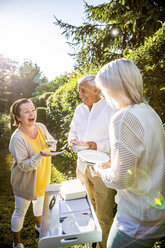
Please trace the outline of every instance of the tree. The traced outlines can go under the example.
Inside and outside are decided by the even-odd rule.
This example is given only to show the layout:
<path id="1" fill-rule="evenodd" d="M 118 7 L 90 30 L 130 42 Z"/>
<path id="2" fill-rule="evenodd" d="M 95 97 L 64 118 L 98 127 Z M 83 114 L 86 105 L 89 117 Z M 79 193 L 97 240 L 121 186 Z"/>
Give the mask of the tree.
<path id="1" fill-rule="evenodd" d="M 165 5 L 164 0 L 146 0 L 142 1 L 136 0 L 113 0 L 108 3 L 95 6 L 89 5 L 85 2 L 86 21 L 84 21 L 83 25 L 78 27 L 63 22 L 55 17 L 56 21 L 53 23 L 61 27 L 68 41 L 74 52 L 71 54 L 76 60 L 76 67 L 93 64 L 94 65 L 102 65 L 116 58 L 123 56 L 123 52 L 126 48 L 135 49 L 144 42 L 145 37 L 148 37 L 161 27 L 161 22 L 165 22 Z"/>
<path id="2" fill-rule="evenodd" d="M 33 96 L 38 96 L 43 94 L 44 93 L 51 92 L 55 92 L 57 89 L 68 81 L 68 75 L 66 74 L 62 75 L 60 77 L 56 77 L 54 81 L 48 82 L 43 82 L 40 84 L 35 88 L 35 93 L 34 91 Z"/>
<path id="3" fill-rule="evenodd" d="M 164 79 L 165 71 L 164 57 L 165 53 L 165 23 L 163 23 L 162 28 L 161 28 L 151 36 L 145 39 L 145 40 L 144 44 L 140 46 L 134 51 L 129 51 L 125 50 L 124 53 L 125 57 L 129 59 L 134 61 L 134 62 L 140 69 L 143 75 L 144 85 L 144 90 L 147 97 L 151 106 L 154 108 L 161 118 L 164 123 L 165 123 L 165 102 L 164 91 L 163 89 L 165 85 Z"/>
<path id="4" fill-rule="evenodd" d="M 10 80 L 12 73 L 13 75 L 17 67 L 17 63 L 16 62 L 9 59 L 0 54 L 0 112 L 4 112 L 3 113 L 7 111 L 9 107 L 8 100 L 11 98 L 10 85 L 11 80 Z"/>
<path id="5" fill-rule="evenodd" d="M 39 84 L 43 82 L 47 82 L 47 79 L 44 77 L 43 77 L 39 67 L 37 64 L 34 64 L 30 61 L 25 61 L 21 67 L 19 69 L 19 75 L 21 83 L 21 89 L 23 98 L 24 97 L 30 98 L 35 90 L 35 89 Z"/>
<path id="6" fill-rule="evenodd" d="M 30 61 L 25 61 L 19 68 L 17 73 L 16 73 L 11 76 L 11 81 L 9 89 L 12 94 L 11 98 L 10 99 L 10 105 L 16 100 L 20 98 L 26 97 L 27 98 L 31 98 L 34 92 L 36 87 L 41 83 L 43 82 L 47 82 L 47 78 L 43 77 L 41 72 L 40 69 L 37 64 L 34 64 Z"/>

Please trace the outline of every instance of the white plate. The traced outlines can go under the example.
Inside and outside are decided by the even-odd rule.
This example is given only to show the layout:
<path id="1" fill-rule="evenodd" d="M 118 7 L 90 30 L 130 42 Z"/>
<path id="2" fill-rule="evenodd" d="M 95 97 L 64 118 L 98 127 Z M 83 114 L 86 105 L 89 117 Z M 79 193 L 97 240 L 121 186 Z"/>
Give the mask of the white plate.
<path id="1" fill-rule="evenodd" d="M 83 151 L 79 151 L 78 154 L 79 158 L 87 162 L 94 163 L 105 163 L 109 161 L 109 156 L 106 154 L 105 153 L 93 150 L 81 150 Z"/>
<path id="2" fill-rule="evenodd" d="M 95 228 L 95 223 L 93 219 L 88 215 L 78 214 L 79 215 L 70 216 L 65 219 L 64 220 L 62 224 L 62 228 L 65 234 L 75 234 L 85 232 L 93 231 Z"/>

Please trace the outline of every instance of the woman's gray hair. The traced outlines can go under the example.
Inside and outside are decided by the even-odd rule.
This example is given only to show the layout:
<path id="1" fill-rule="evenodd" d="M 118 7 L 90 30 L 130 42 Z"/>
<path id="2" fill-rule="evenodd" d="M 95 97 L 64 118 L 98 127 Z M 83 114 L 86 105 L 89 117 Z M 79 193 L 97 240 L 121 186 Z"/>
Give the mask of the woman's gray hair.
<path id="1" fill-rule="evenodd" d="M 93 75 L 88 75 L 86 76 L 85 76 L 79 79 L 78 81 L 78 85 L 80 85 L 80 84 L 85 82 L 91 86 L 96 86 L 95 80 L 95 76 Z"/>
<path id="2" fill-rule="evenodd" d="M 97 87 L 101 89 L 104 93 L 112 98 L 117 99 L 120 95 L 124 95 L 130 99 L 133 104 L 137 104 L 143 102 L 145 102 L 143 95 L 143 83 L 142 76 L 139 69 L 138 68 L 132 61 L 124 58 L 123 58 L 112 61 L 101 68 L 96 77 L 96 83 Z"/>

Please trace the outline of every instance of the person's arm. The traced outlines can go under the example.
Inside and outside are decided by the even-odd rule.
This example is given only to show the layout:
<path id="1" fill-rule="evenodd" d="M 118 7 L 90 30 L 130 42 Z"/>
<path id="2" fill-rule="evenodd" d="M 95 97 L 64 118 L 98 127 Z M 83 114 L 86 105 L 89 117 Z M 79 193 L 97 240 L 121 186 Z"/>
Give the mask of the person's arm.
<path id="1" fill-rule="evenodd" d="M 25 144 L 23 139 L 12 138 L 9 149 L 17 165 L 22 171 L 26 172 L 31 171 L 37 169 L 37 168 L 40 164 L 41 159 L 45 156 L 54 156 L 60 154 L 58 153 L 53 153 L 42 151 L 35 155 L 31 157 L 29 157 L 29 153 L 27 145 Z M 45 154 L 43 153 L 41 152 L 45 152 Z"/>
<path id="2" fill-rule="evenodd" d="M 120 144 L 116 144 L 117 148 L 115 156 L 111 156 L 111 168 L 102 169 L 100 168 L 96 169 L 95 173 L 99 176 L 101 176 L 102 179 L 107 187 L 113 188 L 116 189 L 128 189 L 133 184 L 135 176 L 137 161 L 137 156 L 133 154 L 127 149 Z M 127 159 L 125 159 L 125 155 L 123 154 L 127 154 Z"/>
<path id="3" fill-rule="evenodd" d="M 118 189 L 127 189 L 132 186 L 135 181 L 137 173 L 137 167 L 138 161 L 141 155 L 145 148 L 142 141 L 143 139 L 143 129 L 141 125 L 138 121 L 135 116 L 130 116 L 132 117 L 125 121 L 121 120 L 120 121 L 116 120 L 111 126 L 110 128 L 113 132 L 111 130 L 110 134 L 112 138 L 111 147 L 111 167 L 105 170 L 98 168 L 95 169 L 96 174 L 100 175 L 107 187 Z"/>
<path id="4" fill-rule="evenodd" d="M 9 149 L 14 159 L 17 164 L 17 165 L 21 170 L 26 172 L 37 169 L 37 168 L 40 164 L 40 162 L 43 157 L 41 154 L 41 153 L 35 155 L 31 157 L 29 157 L 29 153 L 28 148 L 23 139 L 13 137 L 10 143 Z"/>

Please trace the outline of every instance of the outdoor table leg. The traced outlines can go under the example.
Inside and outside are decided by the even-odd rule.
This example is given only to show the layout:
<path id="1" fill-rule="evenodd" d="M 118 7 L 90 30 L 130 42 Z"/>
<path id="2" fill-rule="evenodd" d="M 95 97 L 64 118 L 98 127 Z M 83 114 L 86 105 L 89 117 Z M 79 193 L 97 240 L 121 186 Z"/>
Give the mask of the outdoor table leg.
<path id="1" fill-rule="evenodd" d="M 92 248 L 92 243 L 87 243 L 89 244 L 85 244 L 85 248 Z"/>

